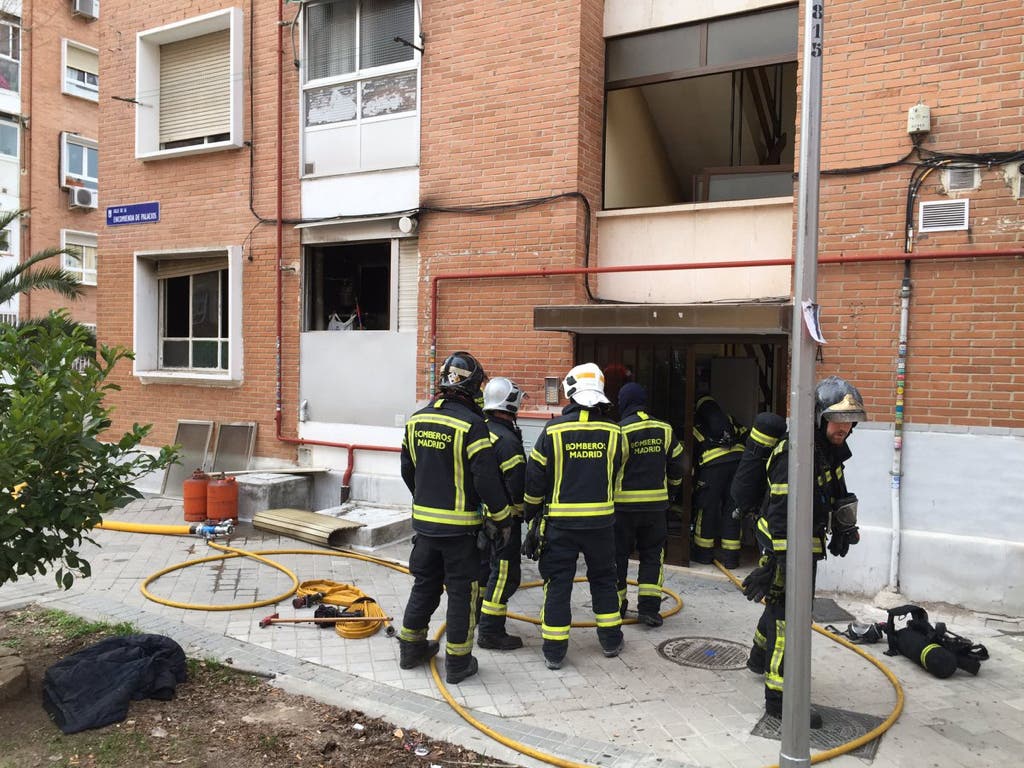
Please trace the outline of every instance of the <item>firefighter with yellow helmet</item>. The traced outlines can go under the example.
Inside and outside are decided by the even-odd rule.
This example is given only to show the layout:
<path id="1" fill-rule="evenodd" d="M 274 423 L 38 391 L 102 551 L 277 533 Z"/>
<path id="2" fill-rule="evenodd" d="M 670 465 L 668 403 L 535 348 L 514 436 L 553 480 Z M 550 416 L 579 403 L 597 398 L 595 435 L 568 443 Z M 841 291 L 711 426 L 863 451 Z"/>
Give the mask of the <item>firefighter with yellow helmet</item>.
<path id="1" fill-rule="evenodd" d="M 548 422 L 537 439 L 528 462 L 523 516 L 531 523 L 522 551 L 539 562 L 539 569 L 544 582 L 544 605 L 542 615 L 543 652 L 548 669 L 560 669 L 567 654 L 571 622 L 571 597 L 579 555 L 585 559 L 599 642 L 605 657 L 616 657 L 624 646 L 616 581 L 614 522 L 614 484 L 622 462 L 621 429 L 608 415 L 609 400 L 604 393 L 604 374 L 594 362 L 573 367 L 562 382 L 568 402 L 561 415 Z"/>
<path id="2" fill-rule="evenodd" d="M 818 383 L 815 390 L 814 447 L 814 497 L 812 507 L 812 546 L 814 569 L 811 575 L 813 583 L 818 561 L 825 558 L 825 550 L 836 556 L 845 557 L 850 547 L 859 541 L 856 512 L 857 498 L 847 490 L 844 474 L 844 464 L 853 454 L 846 442 L 855 425 L 867 418 L 863 400 L 857 388 L 842 378 L 831 376 Z M 769 499 L 757 523 L 757 538 L 762 551 L 760 563 L 743 582 L 745 595 L 751 600 L 765 599 L 765 607 L 757 628 L 747 665 L 750 670 L 764 675 L 766 713 L 781 719 L 785 645 L 785 608 L 788 496 L 788 462 L 789 440 L 787 435 L 776 446 L 767 463 Z M 810 718 L 812 728 L 821 727 L 821 715 L 812 708 Z"/>

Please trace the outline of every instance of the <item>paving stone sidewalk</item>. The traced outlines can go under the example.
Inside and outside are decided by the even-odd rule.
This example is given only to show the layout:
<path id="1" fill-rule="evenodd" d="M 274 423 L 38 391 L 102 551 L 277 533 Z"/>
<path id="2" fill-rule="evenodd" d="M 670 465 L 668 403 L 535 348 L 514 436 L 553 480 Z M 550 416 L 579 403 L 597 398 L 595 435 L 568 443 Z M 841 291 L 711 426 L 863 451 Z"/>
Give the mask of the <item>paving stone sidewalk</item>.
<path id="1" fill-rule="evenodd" d="M 576 763 L 625 768 L 701 766 L 749 768 L 778 762 L 780 742 L 753 734 L 763 712 L 762 683 L 734 658 L 748 643 L 759 613 L 716 568 L 666 568 L 666 587 L 682 597 L 684 607 L 657 629 L 627 625 L 625 651 L 616 659 L 603 658 L 593 629 L 573 628 L 567 664 L 557 672 L 544 668 L 538 626 L 510 621 L 510 630 L 525 637 L 525 648 L 508 654 L 477 649 L 481 672 L 448 692 L 485 726 L 531 748 Z M 36 602 L 94 619 L 131 622 L 142 630 L 171 636 L 193 656 L 216 659 L 273 678 L 281 687 L 466 746 L 492 758 L 530 767 L 545 764 L 496 742 L 469 725 L 444 700 L 427 668 L 401 670 L 397 663 L 397 641 L 381 632 L 366 640 L 349 640 L 307 624 L 282 624 L 260 629 L 260 619 L 277 611 L 282 617 L 308 615 L 291 607 L 289 576 L 247 558 L 233 558 L 171 571 L 148 586 L 153 595 L 173 602 L 228 606 L 284 597 L 274 606 L 222 611 L 184 610 L 148 600 L 139 589 L 145 578 L 174 564 L 216 554 L 200 539 L 99 531 L 83 553 L 92 564 L 94 577 L 77 582 L 70 592 L 57 591 L 48 577 L 0 586 L 0 611 Z M 829 761 L 832 766 L 1003 766 L 1019 764 L 1024 744 L 1024 624 L 1013 618 L 980 616 L 950 608 L 929 606 L 930 617 L 987 646 L 991 656 L 976 678 L 960 672 L 948 680 L 936 680 L 907 659 L 882 656 L 884 644 L 862 647 L 898 676 L 905 698 L 902 716 L 880 740 L 872 762 L 846 754 Z M 814 633 L 812 699 L 816 704 L 877 722 L 892 713 L 898 694 L 882 673 L 862 657 Z M 315 554 L 276 554 L 269 557 L 294 571 L 300 580 L 326 579 L 357 585 L 399 622 L 412 580 L 406 573 L 334 552 Z M 132 503 L 115 518 L 161 524 L 182 522 L 181 502 L 157 498 Z M 315 546 L 241 526 L 227 545 L 246 550 L 316 550 Z M 854 596 L 829 595 L 860 621 L 883 620 L 885 612 Z M 528 616 L 539 615 L 541 589 L 525 589 L 514 595 L 509 610 Z M 682 665 L 673 661 L 681 647 L 704 648 L 710 662 L 731 660 L 731 664 Z M 574 619 L 592 619 L 586 584 L 578 584 L 574 594 Z M 373 556 L 403 563 L 409 552 L 408 541 L 374 551 Z M 838 719 L 825 720 L 835 744 L 848 739 Z M 524 563 L 524 581 L 537 579 L 535 565 Z M 443 618 L 443 602 L 432 631 Z"/>

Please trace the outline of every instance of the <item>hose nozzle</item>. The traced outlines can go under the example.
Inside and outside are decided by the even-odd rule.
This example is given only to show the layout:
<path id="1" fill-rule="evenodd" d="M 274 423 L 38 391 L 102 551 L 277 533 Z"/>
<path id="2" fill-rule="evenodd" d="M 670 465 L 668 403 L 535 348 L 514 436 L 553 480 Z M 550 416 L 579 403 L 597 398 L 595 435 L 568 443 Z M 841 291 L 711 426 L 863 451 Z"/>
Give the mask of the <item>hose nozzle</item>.
<path id="1" fill-rule="evenodd" d="M 190 526 L 190 534 L 198 536 L 208 540 L 222 536 L 227 537 L 233 535 L 234 527 L 231 521 L 224 522 L 212 525 L 205 523 L 197 524 Z"/>

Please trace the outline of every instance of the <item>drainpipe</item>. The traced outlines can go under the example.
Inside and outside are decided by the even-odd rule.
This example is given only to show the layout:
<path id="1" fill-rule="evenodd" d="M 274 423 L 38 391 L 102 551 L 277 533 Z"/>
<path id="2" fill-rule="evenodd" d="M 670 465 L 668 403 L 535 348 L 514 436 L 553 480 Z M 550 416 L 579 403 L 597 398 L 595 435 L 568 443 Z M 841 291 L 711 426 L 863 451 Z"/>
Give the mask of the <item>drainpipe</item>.
<path id="1" fill-rule="evenodd" d="M 892 535 L 888 590 L 895 593 L 899 591 L 899 563 L 901 539 L 901 477 L 905 379 L 907 351 L 909 308 L 911 294 L 910 261 L 906 259 L 900 293 L 900 326 L 896 367 L 896 397 L 894 419 L 893 453 L 891 473 L 891 501 Z"/>
<path id="2" fill-rule="evenodd" d="M 347 466 L 342 478 L 340 500 L 342 504 L 349 500 L 355 450 L 367 450 L 387 452 L 400 452 L 400 447 L 359 444 L 341 442 L 310 440 L 282 435 L 283 378 L 283 279 L 282 275 L 283 261 L 283 103 L 284 37 L 284 0 L 278 0 L 277 51 L 278 55 L 277 80 L 276 153 L 276 282 L 275 417 L 275 434 L 278 441 L 293 445 L 314 445 L 347 449 Z"/>

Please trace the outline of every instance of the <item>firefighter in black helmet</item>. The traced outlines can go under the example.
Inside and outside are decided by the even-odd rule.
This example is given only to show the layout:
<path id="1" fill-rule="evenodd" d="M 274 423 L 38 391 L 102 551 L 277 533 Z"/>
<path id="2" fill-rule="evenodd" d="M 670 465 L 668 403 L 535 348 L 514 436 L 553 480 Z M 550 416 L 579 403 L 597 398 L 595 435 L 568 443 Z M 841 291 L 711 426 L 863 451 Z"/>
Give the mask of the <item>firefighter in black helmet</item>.
<path id="1" fill-rule="evenodd" d="M 844 558 L 851 546 L 859 541 L 856 514 L 856 497 L 847 491 L 843 469 L 844 463 L 853 455 L 846 441 L 857 422 L 867 419 L 860 392 L 843 378 L 831 376 L 819 382 L 815 390 L 814 481 L 812 550 L 814 566 L 812 582 L 816 574 L 817 562 L 825 558 L 826 542 L 829 532 L 828 552 Z M 782 710 L 785 639 L 785 607 L 788 487 L 788 436 L 779 441 L 768 461 L 769 501 L 757 523 L 757 538 L 763 554 L 759 565 L 744 581 L 744 592 L 750 600 L 765 599 L 765 607 L 757 628 L 747 665 L 755 673 L 764 674 L 766 713 L 780 719 Z M 821 715 L 812 708 L 810 726 L 815 729 L 821 726 Z"/>
<path id="2" fill-rule="evenodd" d="M 621 615 L 625 616 L 627 605 L 627 573 L 629 556 L 635 546 L 638 556 L 638 621 L 648 626 L 659 627 L 664 623 L 660 611 L 664 573 L 664 553 L 667 536 L 667 513 L 670 500 L 675 500 L 680 492 L 684 470 L 683 448 L 668 423 L 652 417 L 646 411 L 647 395 L 643 385 L 630 381 L 619 389 L 618 400 L 624 459 L 615 487 L 615 526 L 617 583 Z"/>
<path id="3" fill-rule="evenodd" d="M 508 537 L 511 510 L 483 414 L 475 402 L 485 378 L 484 370 L 469 352 L 455 352 L 445 360 L 441 370 L 439 392 L 427 406 L 414 413 L 406 424 L 401 455 L 401 474 L 413 497 L 413 547 L 408 564 L 414 580 L 399 634 L 401 668 L 410 669 L 430 660 L 438 651 L 438 643 L 427 639 L 428 625 L 443 592 L 447 592 L 446 681 L 453 685 L 476 673 L 479 664 L 472 654 L 474 623 L 473 608 L 477 600 L 479 559 L 476 536 L 482 525 L 492 530 L 498 538 Z"/>
<path id="4" fill-rule="evenodd" d="M 737 427 L 733 420 L 710 395 L 699 398 L 696 409 L 693 430 L 696 461 L 694 500 L 695 512 L 692 559 L 699 563 L 710 564 L 716 556 L 715 547 L 718 542 L 717 558 L 727 568 L 735 568 L 739 566 L 741 521 L 733 515 L 734 506 L 731 496 L 731 485 L 744 449 L 745 429 Z"/>
<path id="5" fill-rule="evenodd" d="M 524 500 L 524 516 L 531 526 L 524 543 L 524 553 L 537 559 L 536 541 L 540 539 L 539 567 L 544 583 L 544 604 L 542 616 L 543 651 L 547 668 L 560 669 L 567 653 L 571 623 L 571 598 L 579 554 L 585 557 L 599 644 L 605 657 L 616 657 L 624 646 L 616 583 L 614 525 L 614 483 L 621 464 L 621 430 L 606 412 L 610 404 L 604 393 L 604 374 L 596 364 L 588 363 L 573 367 L 562 382 L 569 403 L 560 416 L 548 421 L 535 443 L 529 459 Z"/>

